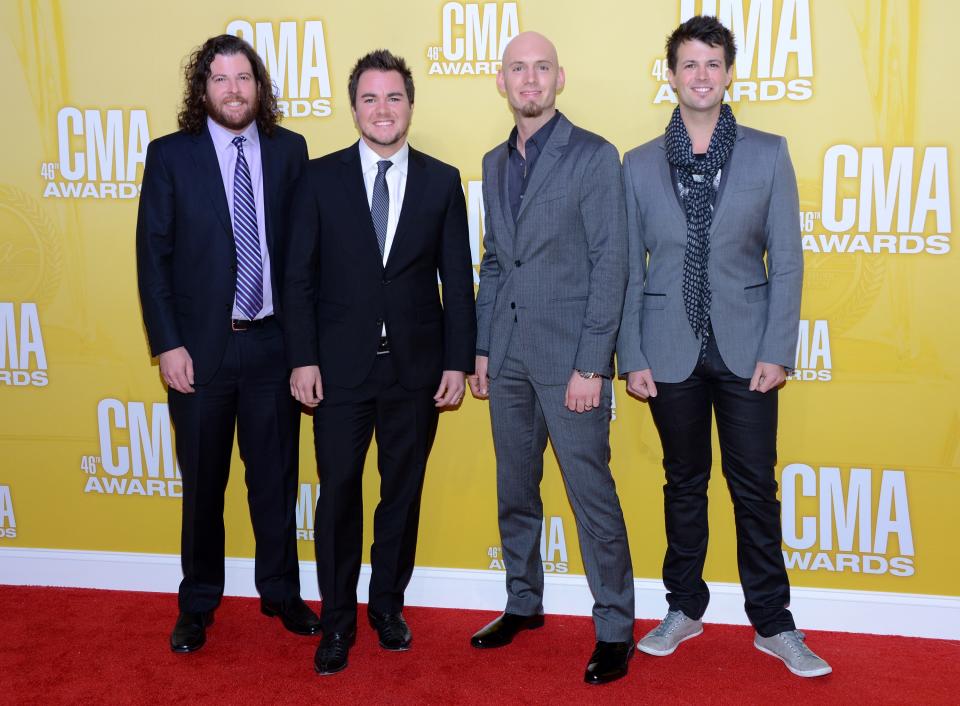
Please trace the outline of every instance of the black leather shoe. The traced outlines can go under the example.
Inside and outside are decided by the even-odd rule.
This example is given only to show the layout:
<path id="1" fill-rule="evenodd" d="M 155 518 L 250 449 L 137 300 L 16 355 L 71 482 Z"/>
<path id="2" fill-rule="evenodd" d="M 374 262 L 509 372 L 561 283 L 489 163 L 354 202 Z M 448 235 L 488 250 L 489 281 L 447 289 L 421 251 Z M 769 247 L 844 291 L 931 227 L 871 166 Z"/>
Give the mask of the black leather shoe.
<path id="1" fill-rule="evenodd" d="M 315 671 L 321 675 L 330 675 L 342 671 L 348 665 L 348 653 L 355 640 L 355 631 L 350 633 L 332 633 L 324 635 L 315 653 L 314 661 Z"/>
<path id="2" fill-rule="evenodd" d="M 279 616 L 283 625 L 288 631 L 300 635 L 315 635 L 320 633 L 320 621 L 316 614 L 309 608 L 301 598 L 299 596 L 295 598 L 280 602 L 261 600 L 261 612 L 265 615 L 270 617 Z"/>
<path id="3" fill-rule="evenodd" d="M 476 648 L 496 648 L 510 644 L 518 632 L 543 627 L 545 617 L 541 614 L 526 616 L 505 612 L 504 613 L 471 637 L 471 645 Z"/>
<path id="4" fill-rule="evenodd" d="M 177 653 L 189 653 L 200 649 L 205 643 L 205 629 L 214 622 L 214 611 L 195 613 L 181 611 L 170 637 L 170 644 L 171 650 Z"/>
<path id="5" fill-rule="evenodd" d="M 410 649 L 412 636 L 408 626 L 401 613 L 380 613 L 368 608 L 368 619 L 371 626 L 378 632 L 379 643 L 382 648 L 392 651 L 405 651 Z"/>
<path id="6" fill-rule="evenodd" d="M 626 675 L 628 670 L 628 662 L 634 651 L 634 644 L 632 640 L 628 642 L 606 642 L 598 641 L 586 669 L 584 681 L 589 684 L 604 684 L 618 679 Z"/>

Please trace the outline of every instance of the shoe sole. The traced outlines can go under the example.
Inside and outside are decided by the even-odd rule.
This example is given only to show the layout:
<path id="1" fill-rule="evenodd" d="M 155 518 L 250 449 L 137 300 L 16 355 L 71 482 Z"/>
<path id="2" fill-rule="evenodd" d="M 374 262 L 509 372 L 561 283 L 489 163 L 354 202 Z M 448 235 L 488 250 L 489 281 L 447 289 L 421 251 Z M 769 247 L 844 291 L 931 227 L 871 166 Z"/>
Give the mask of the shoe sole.
<path id="1" fill-rule="evenodd" d="M 538 629 L 543 627 L 545 623 L 542 615 L 540 620 L 533 623 L 520 629 L 508 641 L 494 644 L 484 644 L 475 642 L 473 637 L 471 640 L 471 646 L 478 649 L 495 649 L 507 646 L 512 643 L 513 639 L 521 632 L 525 631 Z"/>
<path id="2" fill-rule="evenodd" d="M 756 649 L 766 654 L 774 657 L 780 660 L 792 674 L 800 677 L 807 678 L 822 676 L 832 673 L 832 667 L 828 666 L 820 669 L 804 672 L 794 668 L 781 656 L 755 642 L 754 645 Z"/>
<path id="3" fill-rule="evenodd" d="M 650 655 L 659 657 L 668 656 L 674 653 L 681 643 L 685 641 L 701 635 L 704 632 L 702 626 L 699 631 L 686 636 L 682 638 L 669 650 L 658 650 L 642 645 L 642 640 L 637 643 L 637 649 L 640 651 Z"/>

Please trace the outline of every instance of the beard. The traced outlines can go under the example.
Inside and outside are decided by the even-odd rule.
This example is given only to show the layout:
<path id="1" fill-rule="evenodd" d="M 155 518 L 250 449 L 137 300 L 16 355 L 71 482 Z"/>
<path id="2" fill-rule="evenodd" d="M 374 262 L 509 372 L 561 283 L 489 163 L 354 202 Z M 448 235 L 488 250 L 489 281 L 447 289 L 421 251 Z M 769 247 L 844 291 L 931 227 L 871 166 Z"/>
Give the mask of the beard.
<path id="1" fill-rule="evenodd" d="M 518 111 L 520 115 L 526 118 L 534 118 L 539 117 L 543 114 L 544 110 L 543 106 L 533 102 L 527 102 L 520 106 Z"/>
<path id="2" fill-rule="evenodd" d="M 242 130 L 252 123 L 255 117 L 255 110 L 249 103 L 244 102 L 242 111 L 238 117 L 236 113 L 227 113 L 220 105 L 215 104 L 208 100 L 205 103 L 208 116 L 215 122 L 225 128 L 232 130 Z M 223 100 L 235 100 L 237 97 L 230 97 Z"/>

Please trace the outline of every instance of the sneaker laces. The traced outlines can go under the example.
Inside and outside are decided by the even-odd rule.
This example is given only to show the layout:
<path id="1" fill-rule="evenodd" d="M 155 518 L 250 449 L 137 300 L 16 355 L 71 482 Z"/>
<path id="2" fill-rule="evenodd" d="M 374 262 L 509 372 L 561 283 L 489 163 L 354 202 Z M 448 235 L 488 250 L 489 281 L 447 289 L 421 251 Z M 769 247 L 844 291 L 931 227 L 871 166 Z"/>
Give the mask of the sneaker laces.
<path id="1" fill-rule="evenodd" d="M 805 644 L 805 634 L 799 630 L 786 631 L 781 634 L 783 640 L 797 656 L 806 657 L 810 657 L 814 656 L 811 650 Z"/>
<path id="2" fill-rule="evenodd" d="M 654 630 L 652 634 L 657 637 L 664 637 L 669 635 L 677 629 L 681 624 L 687 620 L 685 614 L 681 611 L 669 611 L 667 615 L 661 623 Z"/>

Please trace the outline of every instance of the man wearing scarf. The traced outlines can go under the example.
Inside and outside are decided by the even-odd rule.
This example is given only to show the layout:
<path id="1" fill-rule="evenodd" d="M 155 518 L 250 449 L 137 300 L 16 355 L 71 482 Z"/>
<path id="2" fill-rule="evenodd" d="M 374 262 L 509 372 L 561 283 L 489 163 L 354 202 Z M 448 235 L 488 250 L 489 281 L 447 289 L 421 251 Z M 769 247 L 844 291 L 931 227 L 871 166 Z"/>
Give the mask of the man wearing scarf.
<path id="1" fill-rule="evenodd" d="M 668 78 L 679 100 L 664 135 L 629 152 L 623 161 L 628 217 L 630 275 L 617 349 L 619 373 L 626 376 L 628 392 L 648 402 L 663 446 L 665 475 L 664 498 L 667 549 L 662 570 L 669 608 L 666 618 L 637 644 L 640 650 L 659 657 L 672 654 L 680 642 L 699 635 L 710 592 L 702 577 L 708 541 L 707 489 L 712 465 L 711 418 L 716 416 L 723 472 L 734 504 L 739 570 L 747 614 L 756 631 L 754 645 L 761 651 L 779 658 L 798 676 L 812 677 L 830 673 L 831 667 L 806 646 L 789 610 L 789 583 L 781 551 L 780 507 L 775 476 L 778 391 L 794 361 L 799 319 L 803 266 L 796 180 L 784 138 L 739 126 L 723 97 L 731 80 L 736 49 L 732 33 L 713 17 L 695 16 L 679 26 L 667 40 Z"/>

